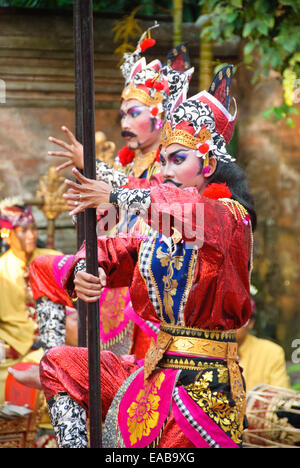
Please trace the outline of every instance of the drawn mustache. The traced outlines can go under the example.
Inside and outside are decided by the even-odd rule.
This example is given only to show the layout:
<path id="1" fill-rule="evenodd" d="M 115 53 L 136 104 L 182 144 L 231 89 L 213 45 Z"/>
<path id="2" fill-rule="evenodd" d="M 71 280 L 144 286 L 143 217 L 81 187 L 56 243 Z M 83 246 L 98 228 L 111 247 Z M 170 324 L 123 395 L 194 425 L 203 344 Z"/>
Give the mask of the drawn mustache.
<path id="1" fill-rule="evenodd" d="M 124 130 L 122 131 L 121 132 L 121 136 L 124 137 L 136 137 L 136 134 L 133 133 L 129 131 L 125 130 Z"/>
<path id="2" fill-rule="evenodd" d="M 183 184 L 174 181 L 171 179 L 166 179 L 162 182 L 165 183 L 171 183 L 178 187 L 179 187 Z"/>

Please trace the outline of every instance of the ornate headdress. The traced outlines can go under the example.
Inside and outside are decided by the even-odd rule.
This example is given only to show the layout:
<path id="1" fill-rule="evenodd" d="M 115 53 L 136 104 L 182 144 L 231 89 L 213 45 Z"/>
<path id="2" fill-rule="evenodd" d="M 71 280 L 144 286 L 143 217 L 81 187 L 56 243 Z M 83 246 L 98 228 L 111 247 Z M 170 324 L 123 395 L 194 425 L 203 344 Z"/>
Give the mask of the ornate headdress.
<path id="1" fill-rule="evenodd" d="M 226 152 L 226 145 L 231 139 L 233 134 L 236 121 L 236 108 L 233 116 L 229 113 L 230 97 L 230 87 L 232 76 L 232 70 L 233 66 L 229 65 L 222 68 L 216 75 L 210 87 L 209 92 L 203 91 L 179 104 L 170 108 L 162 133 L 161 144 L 167 146 L 173 143 L 178 143 L 192 149 L 197 150 L 197 154 L 204 159 L 204 169 L 208 164 L 208 153 L 210 152 L 218 161 L 229 162 L 236 160 Z"/>
<path id="2" fill-rule="evenodd" d="M 1 237 L 4 238 L 8 236 L 9 230 L 13 229 L 20 226 L 25 226 L 29 224 L 33 224 L 35 221 L 33 216 L 32 211 L 30 206 L 24 206 L 24 202 L 18 198 L 8 198 L 0 202 L 0 225 Z"/>
<path id="3" fill-rule="evenodd" d="M 151 108 L 152 115 L 157 118 L 163 111 L 168 113 L 170 108 L 186 99 L 187 92 L 194 68 L 190 68 L 190 62 L 186 45 L 185 43 L 173 48 L 168 54 L 163 66 L 159 60 L 154 60 L 147 65 L 145 57 L 141 57 L 141 53 L 149 47 L 151 47 L 157 42 L 150 37 L 150 30 L 160 25 L 156 24 L 143 33 L 134 52 L 124 54 L 124 59 L 121 70 L 125 79 L 125 87 L 122 93 L 121 98 L 125 100 L 134 99 L 138 100 L 143 104 Z"/>

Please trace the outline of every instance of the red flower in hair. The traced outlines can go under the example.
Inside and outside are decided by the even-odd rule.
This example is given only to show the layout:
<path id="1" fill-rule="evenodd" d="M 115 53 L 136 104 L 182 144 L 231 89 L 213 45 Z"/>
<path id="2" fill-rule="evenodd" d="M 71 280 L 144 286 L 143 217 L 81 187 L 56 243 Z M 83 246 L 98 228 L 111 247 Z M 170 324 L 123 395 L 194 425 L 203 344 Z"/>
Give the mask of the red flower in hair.
<path id="1" fill-rule="evenodd" d="M 159 111 L 158 107 L 156 106 L 152 108 L 150 112 L 152 116 L 156 117 L 158 115 Z"/>
<path id="2" fill-rule="evenodd" d="M 209 145 L 206 143 L 203 144 L 198 147 L 199 152 L 202 154 L 206 154 L 209 150 Z"/>
<path id="3" fill-rule="evenodd" d="M 154 82 L 152 78 L 150 78 L 146 80 L 145 83 L 146 87 L 151 88 L 155 87 L 154 86 Z"/>
<path id="4" fill-rule="evenodd" d="M 143 40 L 140 45 L 141 52 L 143 52 L 147 49 L 154 46 L 156 43 L 157 42 L 153 39 L 151 38 L 147 38 Z"/>
<path id="5" fill-rule="evenodd" d="M 226 183 L 210 183 L 205 189 L 202 194 L 204 196 L 208 198 L 214 199 L 225 198 L 231 198 L 232 195 Z"/>
<path id="6" fill-rule="evenodd" d="M 153 87 L 158 91 L 162 91 L 164 89 L 164 85 L 161 82 L 157 81 L 155 81 Z"/>
<path id="7" fill-rule="evenodd" d="M 132 150 L 126 145 L 121 149 L 120 150 L 118 153 L 119 160 L 121 164 L 123 167 L 129 164 L 133 161 L 135 154 L 136 153 Z"/>

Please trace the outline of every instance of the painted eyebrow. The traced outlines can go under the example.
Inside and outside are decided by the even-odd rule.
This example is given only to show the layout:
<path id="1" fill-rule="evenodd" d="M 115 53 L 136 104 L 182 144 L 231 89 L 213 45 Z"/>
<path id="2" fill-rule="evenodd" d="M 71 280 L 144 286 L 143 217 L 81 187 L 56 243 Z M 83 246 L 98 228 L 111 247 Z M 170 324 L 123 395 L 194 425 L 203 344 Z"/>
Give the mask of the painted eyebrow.
<path id="1" fill-rule="evenodd" d="M 182 152 L 186 153 L 190 150 L 186 149 L 188 150 L 183 149 L 179 149 L 173 152 L 168 155 L 168 158 L 176 156 L 177 154 Z"/>
<path id="2" fill-rule="evenodd" d="M 121 110 L 120 109 L 120 113 L 126 113 L 132 110 L 133 109 L 142 109 L 145 107 L 143 106 L 142 106 L 137 105 L 133 106 L 127 109 Z"/>

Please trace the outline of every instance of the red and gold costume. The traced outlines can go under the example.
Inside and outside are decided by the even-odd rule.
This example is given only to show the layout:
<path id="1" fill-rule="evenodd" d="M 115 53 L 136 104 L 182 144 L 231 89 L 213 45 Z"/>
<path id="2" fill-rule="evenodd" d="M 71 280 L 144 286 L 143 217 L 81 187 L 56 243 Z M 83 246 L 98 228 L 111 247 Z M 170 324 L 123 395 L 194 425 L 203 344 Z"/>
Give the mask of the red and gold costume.
<path id="1" fill-rule="evenodd" d="M 155 248 L 149 251 L 149 247 L 154 245 L 151 232 L 147 241 L 131 237 L 98 238 L 98 262 L 107 273 L 109 287 L 129 286 L 134 309 L 143 319 L 153 321 L 161 320 L 161 330 L 157 340 L 171 336 L 177 347 L 172 348 L 163 341 L 161 359 L 156 370 L 150 380 L 161 373 L 161 379 L 171 368 L 175 379 L 179 369 L 183 383 L 175 388 L 184 392 L 180 401 L 188 395 L 199 408 L 215 422 L 209 437 L 217 444 L 219 428 L 217 422 L 221 420 L 221 426 L 227 446 L 239 445 L 241 441 L 240 415 L 228 388 L 235 383 L 228 377 L 228 351 L 221 350 L 219 355 L 213 353 L 216 343 L 225 349 L 229 348 L 228 343 L 234 344 L 234 335 L 231 331 L 240 327 L 248 320 L 251 310 L 249 291 L 249 264 L 251 256 L 251 236 L 250 227 L 244 224 L 236 202 L 208 199 L 199 195 L 195 189 L 183 190 L 161 185 L 151 189 L 151 206 L 173 200 L 181 203 L 193 201 L 204 205 L 204 238 L 202 248 L 188 252 L 185 241 L 180 240 L 174 253 L 170 253 L 160 234 L 155 233 Z M 65 348 L 56 348 L 43 360 L 42 379 L 47 399 L 60 392 L 67 392 L 79 403 L 87 409 L 88 401 L 87 381 L 83 376 L 87 371 L 87 352 L 81 349 L 74 349 L 69 356 Z M 135 370 L 140 381 L 133 380 L 131 387 L 144 382 L 139 372 L 143 373 L 143 368 L 132 359 L 128 360 L 103 351 L 101 361 L 103 418 L 104 419 L 118 389 Z M 176 417 L 170 416 L 158 445 L 162 447 L 190 447 L 194 444 L 186 437 L 182 427 L 178 428 L 182 415 L 175 402 Z M 201 337 L 207 347 L 206 358 L 201 358 L 202 352 L 192 350 L 193 340 L 188 340 L 194 336 Z M 171 286 L 162 293 L 157 290 L 149 291 L 152 285 L 160 281 Z M 157 364 L 155 354 L 152 363 L 151 350 L 145 364 L 147 371 Z M 59 363 L 60 382 L 52 382 L 52 373 Z M 85 256 L 84 247 L 76 256 L 74 265 Z M 139 434 L 147 433 L 148 427 L 142 428 L 137 424 L 135 430 Z M 223 417 L 235 422 L 227 430 Z M 192 380 L 198 373 L 202 374 L 195 387 Z M 181 269 L 188 267 L 190 274 L 183 276 Z M 162 402 L 161 394 L 156 393 L 156 402 Z M 133 441 L 142 442 L 134 434 L 130 433 Z M 201 396 L 200 389 L 206 389 L 206 397 Z M 203 440 L 204 446 L 208 444 L 206 436 Z M 69 359 L 77 361 L 70 366 Z M 238 372 L 236 385 L 240 384 Z M 218 399 L 214 395 L 214 391 L 218 391 Z M 217 441 L 212 437 L 215 432 Z M 73 383 L 69 387 L 70 377 Z M 169 315 L 171 309 L 174 316 Z M 126 429 L 131 432 L 130 425 Z M 191 381 L 189 374 L 194 376 Z M 178 436 L 175 441 L 174 434 Z M 143 266 L 148 262 L 148 267 Z"/>
<path id="2" fill-rule="evenodd" d="M 228 187 L 218 184 L 218 190 L 211 184 L 201 195 L 195 187 L 182 189 L 161 182 L 159 175 L 150 182 L 128 179 L 127 187 L 112 189 L 110 201 L 119 209 L 141 213 L 144 228 L 136 235 L 131 233 L 98 238 L 98 264 L 106 272 L 108 288 L 128 287 L 134 311 L 144 320 L 161 323 L 157 339 L 152 341 L 144 360 L 136 361 L 133 356 L 117 356 L 107 350 L 101 353 L 101 391 L 104 446 L 133 448 L 154 447 L 168 448 L 179 447 L 217 447 L 236 448 L 241 446 L 245 411 L 245 389 L 237 359 L 237 347 L 235 331 L 246 323 L 251 313 L 250 290 L 250 276 L 252 264 L 252 231 L 249 214 L 241 204 L 232 199 Z M 230 164 L 232 158 L 226 151 L 223 133 L 229 140 L 233 130 L 225 107 L 222 118 L 218 120 L 218 113 L 223 104 L 209 106 L 201 93 L 177 106 L 170 114 L 162 134 L 162 145 L 167 146 L 176 142 L 193 149 L 204 161 L 204 172 L 209 150 L 217 160 Z M 66 421 L 59 420 L 57 406 L 67 408 L 67 397 L 88 412 L 88 371 L 87 350 L 57 347 L 47 353 L 41 364 L 41 380 L 58 435 Z M 70 269 L 64 279 L 64 287 L 73 295 L 73 279 L 86 255 L 84 246 L 76 255 Z M 78 426 L 73 425 L 72 430 L 78 440 Z"/>

